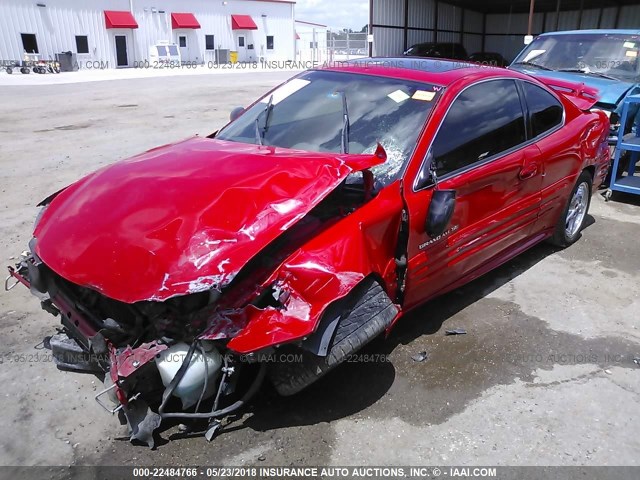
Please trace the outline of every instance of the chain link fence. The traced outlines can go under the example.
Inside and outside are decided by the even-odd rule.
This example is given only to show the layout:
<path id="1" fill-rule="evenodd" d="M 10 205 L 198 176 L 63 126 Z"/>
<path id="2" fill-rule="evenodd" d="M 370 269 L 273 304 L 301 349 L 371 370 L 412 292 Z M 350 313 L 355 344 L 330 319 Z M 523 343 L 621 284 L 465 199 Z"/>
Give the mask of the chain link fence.
<path id="1" fill-rule="evenodd" d="M 327 30 L 327 55 L 329 61 L 343 61 L 368 56 L 367 32 L 351 32 L 343 30 Z"/>

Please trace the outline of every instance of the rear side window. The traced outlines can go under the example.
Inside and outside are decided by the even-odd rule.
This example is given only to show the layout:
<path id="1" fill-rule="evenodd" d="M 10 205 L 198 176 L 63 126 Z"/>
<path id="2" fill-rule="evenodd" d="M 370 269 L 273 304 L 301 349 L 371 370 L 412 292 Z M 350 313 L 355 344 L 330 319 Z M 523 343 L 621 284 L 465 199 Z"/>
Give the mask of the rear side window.
<path id="1" fill-rule="evenodd" d="M 469 87 L 460 94 L 453 103 L 442 124 L 432 145 L 432 152 L 438 176 L 442 176 L 494 156 L 525 142 L 525 122 L 519 95 L 514 80 L 492 80 Z"/>
<path id="2" fill-rule="evenodd" d="M 561 124 L 563 116 L 563 108 L 561 104 L 553 95 L 536 85 L 527 82 L 523 82 L 524 91 L 528 107 L 532 131 L 532 136 L 535 137 Z"/>

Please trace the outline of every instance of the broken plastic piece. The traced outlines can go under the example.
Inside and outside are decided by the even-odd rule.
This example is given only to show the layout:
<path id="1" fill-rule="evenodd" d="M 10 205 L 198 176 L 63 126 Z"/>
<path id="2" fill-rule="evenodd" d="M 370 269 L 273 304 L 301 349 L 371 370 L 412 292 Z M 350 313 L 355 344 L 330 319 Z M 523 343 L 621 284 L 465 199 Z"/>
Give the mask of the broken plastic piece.
<path id="1" fill-rule="evenodd" d="M 415 362 L 422 362 L 428 359 L 428 354 L 426 351 L 422 351 L 417 354 L 411 357 Z"/>
<path id="2" fill-rule="evenodd" d="M 161 422 L 161 416 L 150 410 L 147 404 L 143 400 L 139 400 L 127 406 L 122 406 L 127 419 L 130 433 L 130 441 L 137 440 L 147 444 L 150 448 L 154 449 L 155 443 L 153 433 L 159 426 Z"/>
<path id="3" fill-rule="evenodd" d="M 205 435 L 206 440 L 210 442 L 214 438 L 216 434 L 220 429 L 222 424 L 221 421 L 216 419 L 211 421 Z"/>
<path id="4" fill-rule="evenodd" d="M 445 333 L 445 335 L 462 335 L 467 334 L 466 330 L 461 328 L 457 328 L 457 329 L 446 330 Z"/>

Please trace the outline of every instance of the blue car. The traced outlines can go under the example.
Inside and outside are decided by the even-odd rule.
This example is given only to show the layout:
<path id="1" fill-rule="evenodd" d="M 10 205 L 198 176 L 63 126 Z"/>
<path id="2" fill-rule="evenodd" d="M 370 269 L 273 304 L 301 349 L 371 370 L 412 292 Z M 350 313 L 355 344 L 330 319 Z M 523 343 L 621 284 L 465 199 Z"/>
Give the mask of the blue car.
<path id="1" fill-rule="evenodd" d="M 598 90 L 599 101 L 594 107 L 603 110 L 610 117 L 611 127 L 609 142 L 612 146 L 616 144 L 620 124 L 619 120 L 624 99 L 630 95 L 640 93 L 640 67 L 639 63 L 640 47 L 640 30 L 577 30 L 545 33 L 538 36 L 516 57 L 509 68 L 534 76 L 540 76 L 579 83 L 583 83 Z M 640 124 L 640 112 L 631 112 L 635 117 L 633 124 Z M 629 121 L 624 134 L 630 133 L 632 126 Z"/>

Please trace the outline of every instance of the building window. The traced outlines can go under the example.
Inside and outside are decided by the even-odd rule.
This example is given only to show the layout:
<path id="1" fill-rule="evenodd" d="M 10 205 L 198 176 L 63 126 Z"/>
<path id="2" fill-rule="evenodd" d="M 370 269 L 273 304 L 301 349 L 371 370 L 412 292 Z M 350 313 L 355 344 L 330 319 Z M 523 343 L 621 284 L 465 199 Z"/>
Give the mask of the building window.
<path id="1" fill-rule="evenodd" d="M 182 49 L 183 48 L 187 47 L 187 41 L 186 36 L 180 36 L 178 37 L 179 41 L 179 45 Z"/>
<path id="2" fill-rule="evenodd" d="M 88 37 L 86 36 L 75 36 L 76 45 L 76 49 L 78 54 L 88 54 L 89 52 L 88 41 Z"/>
<path id="3" fill-rule="evenodd" d="M 267 43 L 267 50 L 273 50 L 274 48 L 274 36 L 268 36 L 266 37 Z"/>
<path id="4" fill-rule="evenodd" d="M 205 35 L 205 49 L 208 50 L 214 50 L 215 48 L 214 35 Z"/>
<path id="5" fill-rule="evenodd" d="M 23 48 L 26 53 L 39 53 L 37 42 L 35 34 L 26 34 L 22 33 L 21 36 L 22 40 Z"/>
<path id="6" fill-rule="evenodd" d="M 244 47 L 245 45 L 245 38 L 243 36 L 239 36 L 241 37 L 238 37 L 238 46 L 240 47 Z"/>

